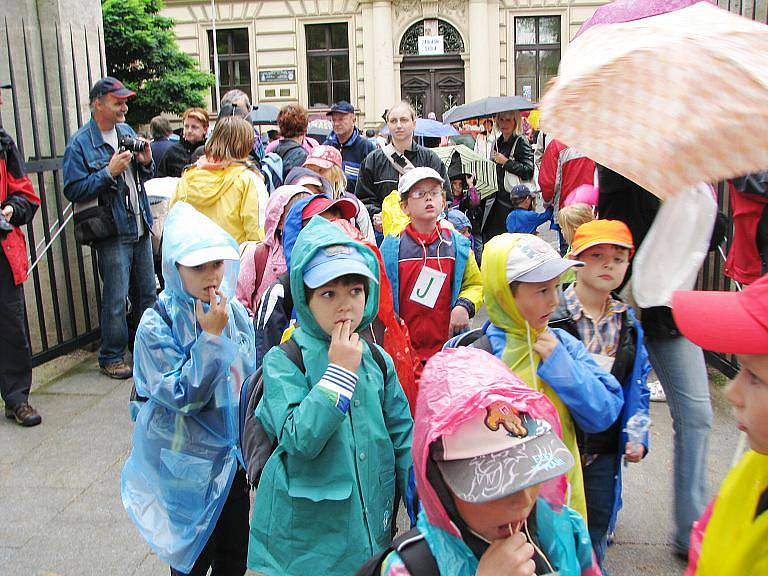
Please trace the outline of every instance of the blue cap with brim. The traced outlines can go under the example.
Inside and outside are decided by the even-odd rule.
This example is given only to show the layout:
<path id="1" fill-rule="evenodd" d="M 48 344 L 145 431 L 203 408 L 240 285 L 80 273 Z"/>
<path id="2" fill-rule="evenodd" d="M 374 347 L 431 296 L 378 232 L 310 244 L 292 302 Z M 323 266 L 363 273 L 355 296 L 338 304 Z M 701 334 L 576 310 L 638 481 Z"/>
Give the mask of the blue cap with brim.
<path id="1" fill-rule="evenodd" d="M 364 256 L 351 245 L 342 244 L 327 246 L 319 249 L 303 270 L 303 281 L 308 288 L 314 289 L 342 276 L 354 274 L 366 277 L 377 283 L 378 279 L 370 269 Z"/>
<path id="2" fill-rule="evenodd" d="M 353 105 L 348 102 L 343 100 L 333 104 L 330 109 L 331 110 L 325 114 L 329 116 L 336 112 L 354 114 L 355 110 Z"/>

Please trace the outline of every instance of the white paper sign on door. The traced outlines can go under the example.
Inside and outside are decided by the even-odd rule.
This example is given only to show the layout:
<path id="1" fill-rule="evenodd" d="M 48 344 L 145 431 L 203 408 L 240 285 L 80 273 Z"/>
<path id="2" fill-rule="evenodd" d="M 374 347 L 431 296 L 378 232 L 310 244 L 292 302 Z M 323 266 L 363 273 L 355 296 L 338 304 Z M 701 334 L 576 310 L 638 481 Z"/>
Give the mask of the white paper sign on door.
<path id="1" fill-rule="evenodd" d="M 439 271 L 425 266 L 422 269 L 416 281 L 409 299 L 430 308 L 434 308 L 437 299 L 447 276 L 445 273 Z"/>

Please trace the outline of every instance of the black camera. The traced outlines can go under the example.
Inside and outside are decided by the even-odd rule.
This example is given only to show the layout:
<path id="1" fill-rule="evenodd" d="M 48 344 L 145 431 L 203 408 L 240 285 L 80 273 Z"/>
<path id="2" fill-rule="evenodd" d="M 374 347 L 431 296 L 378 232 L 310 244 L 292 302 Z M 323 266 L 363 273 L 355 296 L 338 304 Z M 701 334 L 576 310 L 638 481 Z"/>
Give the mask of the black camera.
<path id="1" fill-rule="evenodd" d="M 121 136 L 119 140 L 119 148 L 123 151 L 130 151 L 135 153 L 139 153 L 144 151 L 147 146 L 147 142 L 143 140 L 137 139 L 130 136 Z"/>
<path id="2" fill-rule="evenodd" d="M 3 214 L 0 213 L 0 240 L 4 240 L 7 236 L 13 229 L 13 226 L 8 221 Z"/>

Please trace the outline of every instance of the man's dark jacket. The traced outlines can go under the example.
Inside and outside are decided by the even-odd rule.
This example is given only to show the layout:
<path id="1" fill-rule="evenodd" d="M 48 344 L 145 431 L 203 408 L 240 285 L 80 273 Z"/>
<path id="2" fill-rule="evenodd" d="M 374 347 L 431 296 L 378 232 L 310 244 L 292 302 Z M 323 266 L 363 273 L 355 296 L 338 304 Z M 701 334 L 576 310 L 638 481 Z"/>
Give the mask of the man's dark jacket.
<path id="1" fill-rule="evenodd" d="M 391 163 L 382 149 L 377 149 L 366 157 L 360 172 L 355 191 L 356 196 L 362 201 L 371 216 L 381 212 L 382 202 L 393 190 L 397 189 L 400 175 L 397 170 Z M 434 169 L 443 177 L 446 196 L 449 203 L 452 198 L 450 185 L 446 166 L 434 152 L 413 142 L 411 149 L 405 151 L 404 156 L 416 167 L 429 167 Z"/>

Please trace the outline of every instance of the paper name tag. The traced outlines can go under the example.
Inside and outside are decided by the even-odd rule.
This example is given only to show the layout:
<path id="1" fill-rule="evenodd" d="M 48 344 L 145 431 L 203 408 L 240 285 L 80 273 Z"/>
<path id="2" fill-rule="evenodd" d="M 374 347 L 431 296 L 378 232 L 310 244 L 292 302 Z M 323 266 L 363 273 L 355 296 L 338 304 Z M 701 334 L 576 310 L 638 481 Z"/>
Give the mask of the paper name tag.
<path id="1" fill-rule="evenodd" d="M 431 268 L 424 266 L 421 271 L 416 281 L 410 296 L 411 301 L 421 304 L 429 308 L 434 308 L 437 299 L 447 276 L 447 274 Z"/>

